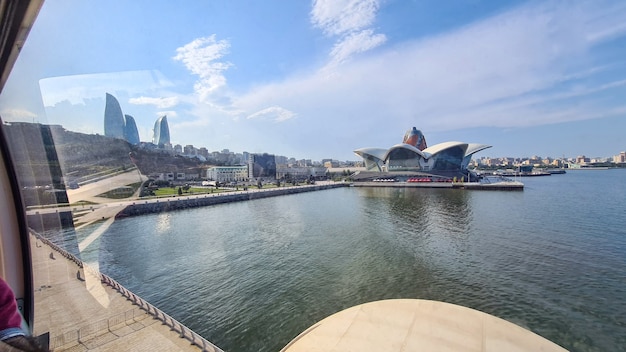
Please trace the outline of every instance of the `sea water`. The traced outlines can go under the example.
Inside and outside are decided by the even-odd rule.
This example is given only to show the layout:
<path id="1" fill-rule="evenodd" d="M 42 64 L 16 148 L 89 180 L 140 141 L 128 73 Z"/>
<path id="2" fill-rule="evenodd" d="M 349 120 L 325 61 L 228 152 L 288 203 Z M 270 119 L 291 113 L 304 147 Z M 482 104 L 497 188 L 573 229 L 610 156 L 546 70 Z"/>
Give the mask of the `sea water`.
<path id="1" fill-rule="evenodd" d="M 613 351 L 626 349 L 626 170 L 575 170 L 563 175 L 523 178 L 524 191 L 474 191 L 441 189 L 343 188 L 128 218 L 116 221 L 99 240 L 95 254 L 100 270 L 226 351 L 277 351 L 309 326 L 327 316 L 354 305 L 382 299 L 411 298 L 438 300 L 474 308 L 513 322 L 574 351 Z"/>

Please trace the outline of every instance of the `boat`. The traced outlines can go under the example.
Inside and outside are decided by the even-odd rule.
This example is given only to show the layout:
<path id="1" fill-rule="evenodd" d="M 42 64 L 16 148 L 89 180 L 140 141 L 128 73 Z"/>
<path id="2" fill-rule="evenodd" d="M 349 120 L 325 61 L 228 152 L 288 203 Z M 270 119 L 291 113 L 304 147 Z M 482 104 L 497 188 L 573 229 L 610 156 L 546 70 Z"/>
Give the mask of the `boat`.
<path id="1" fill-rule="evenodd" d="M 568 169 L 571 170 L 607 170 L 610 168 L 607 166 L 603 166 L 607 164 L 589 163 L 569 163 L 568 165 Z"/>

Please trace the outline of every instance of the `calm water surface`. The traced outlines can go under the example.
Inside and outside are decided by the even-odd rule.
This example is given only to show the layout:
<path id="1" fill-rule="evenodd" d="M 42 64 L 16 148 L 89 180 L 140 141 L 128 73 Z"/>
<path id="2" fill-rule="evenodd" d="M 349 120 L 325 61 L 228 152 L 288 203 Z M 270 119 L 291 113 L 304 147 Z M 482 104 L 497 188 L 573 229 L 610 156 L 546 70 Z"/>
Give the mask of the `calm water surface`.
<path id="1" fill-rule="evenodd" d="M 84 259 L 98 262 L 101 270 L 226 351 L 276 351 L 309 326 L 331 314 L 357 304 L 389 298 L 417 298 L 439 300 L 478 309 L 521 325 L 573 351 L 613 351 L 626 349 L 626 170 L 571 171 L 566 174 L 522 179 L 526 186 L 524 192 L 474 191 L 423 189 L 380 189 L 346 188 L 293 195 L 117 220 Z"/>

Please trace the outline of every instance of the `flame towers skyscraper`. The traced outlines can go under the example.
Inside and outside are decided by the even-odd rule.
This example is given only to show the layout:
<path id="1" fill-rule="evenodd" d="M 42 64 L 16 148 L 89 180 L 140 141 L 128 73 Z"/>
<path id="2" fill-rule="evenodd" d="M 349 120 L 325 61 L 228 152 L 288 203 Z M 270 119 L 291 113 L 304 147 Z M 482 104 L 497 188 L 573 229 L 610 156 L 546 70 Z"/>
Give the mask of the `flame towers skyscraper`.
<path id="1" fill-rule="evenodd" d="M 130 143 L 134 145 L 139 144 L 140 142 L 138 131 L 134 118 L 130 115 L 125 115 L 124 138 Z"/>
<path id="2" fill-rule="evenodd" d="M 104 117 L 104 124 L 105 136 L 115 138 L 127 140 L 130 144 L 136 145 L 140 143 L 137 125 L 134 118 L 130 115 L 124 115 L 118 101 L 113 95 L 106 93 L 106 101 Z M 166 114 L 157 119 L 154 126 L 152 142 L 160 148 L 170 144 L 170 133 Z"/>
<path id="3" fill-rule="evenodd" d="M 153 141 L 152 142 L 156 145 L 160 147 L 164 147 L 165 145 L 170 144 L 170 135 L 169 128 L 166 115 L 164 115 L 156 120 L 154 127 Z"/>
<path id="4" fill-rule="evenodd" d="M 106 93 L 106 101 L 104 117 L 104 131 L 105 136 L 113 138 L 123 139 L 134 145 L 139 144 L 140 142 L 138 131 L 135 120 L 131 115 L 123 115 L 119 102 L 113 95 Z"/>
<path id="5" fill-rule="evenodd" d="M 124 115 L 123 114 L 119 103 L 113 95 L 106 93 L 106 102 L 104 116 L 104 132 L 105 136 L 115 138 L 124 139 L 125 125 Z"/>

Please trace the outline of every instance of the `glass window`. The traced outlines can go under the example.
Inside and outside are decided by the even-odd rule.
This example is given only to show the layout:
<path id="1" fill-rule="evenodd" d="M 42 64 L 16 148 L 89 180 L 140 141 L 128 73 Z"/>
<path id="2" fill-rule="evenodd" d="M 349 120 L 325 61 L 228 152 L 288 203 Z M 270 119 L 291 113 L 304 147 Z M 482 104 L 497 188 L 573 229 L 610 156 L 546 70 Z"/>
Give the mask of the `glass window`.
<path id="1" fill-rule="evenodd" d="M 0 98 L 2 169 L 0 273 L 13 285 L 32 332 L 56 350 L 209 350 L 276 351 L 324 317 L 363 302 L 392 298 L 428 299 L 457 303 L 514 321 L 572 350 L 615 350 L 625 344 L 623 329 L 624 257 L 624 170 L 626 7 L 619 1 L 567 3 L 556 1 L 469 1 L 456 3 L 367 0 L 335 1 L 155 1 L 9 0 L 0 2 L 1 43 L 2 87 Z M 519 182 L 519 165 L 527 165 L 525 176 L 565 175 L 549 168 L 569 166 L 565 180 L 552 176 Z M 528 221 L 547 215 L 551 219 L 529 232 Z M 575 170 L 607 171 L 603 174 L 571 174 Z M 520 192 L 472 192 L 485 189 L 524 190 Z M 23 234 L 4 227 L 10 220 Z"/>

